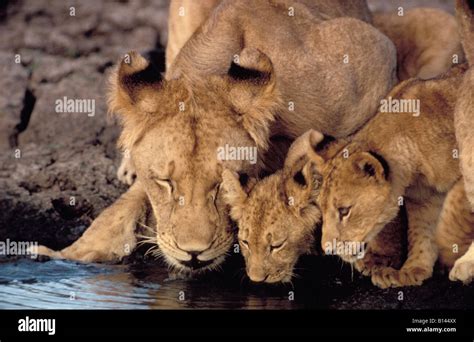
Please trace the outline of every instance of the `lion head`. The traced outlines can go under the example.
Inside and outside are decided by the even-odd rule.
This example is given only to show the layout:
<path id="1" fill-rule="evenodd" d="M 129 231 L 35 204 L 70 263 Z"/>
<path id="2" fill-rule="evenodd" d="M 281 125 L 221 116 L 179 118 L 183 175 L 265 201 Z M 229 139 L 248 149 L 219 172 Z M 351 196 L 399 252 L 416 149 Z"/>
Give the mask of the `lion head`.
<path id="1" fill-rule="evenodd" d="M 190 81 L 186 75 L 170 80 L 164 80 L 148 61 L 135 52 L 128 53 L 112 74 L 109 98 L 110 110 L 120 115 L 123 126 L 119 144 L 124 151 L 129 153 L 136 170 L 137 180 L 145 189 L 156 220 L 156 241 L 166 261 L 177 270 L 195 272 L 213 268 L 223 261 L 225 255 L 234 240 L 234 233 L 221 192 L 222 170 L 228 169 L 245 177 L 256 177 L 262 162 L 258 156 L 267 150 L 270 127 L 280 101 L 275 86 L 272 64 L 265 55 L 254 49 L 244 49 L 240 54 L 238 64 L 229 61 L 229 71 L 223 75 L 211 75 Z"/>
<path id="2" fill-rule="evenodd" d="M 353 149 L 351 144 L 337 152 L 325 165 L 323 175 L 323 182 L 320 195 L 320 205 L 324 219 L 321 245 L 323 250 L 328 254 L 337 254 L 344 260 L 352 263 L 364 256 L 359 254 L 377 235 L 387 223 L 394 219 L 399 211 L 399 207 L 393 193 L 388 164 L 386 160 L 377 153 L 369 150 Z M 343 252 L 339 253 L 335 248 Z"/>
<path id="3" fill-rule="evenodd" d="M 238 236 L 239 242 L 246 264 L 247 273 L 250 279 L 255 282 L 287 282 L 291 280 L 293 273 L 293 269 L 300 255 L 310 252 L 314 241 L 313 234 L 315 228 L 321 220 L 321 213 L 316 201 L 321 181 L 320 175 L 316 168 L 316 164 L 309 156 L 313 146 L 322 139 L 322 135 L 312 129 L 300 137 L 291 145 L 283 169 L 257 182 L 251 181 L 247 187 L 242 187 L 237 174 L 228 170 L 224 170 L 223 179 L 224 198 L 231 208 L 231 217 L 237 222 L 239 227 Z"/>

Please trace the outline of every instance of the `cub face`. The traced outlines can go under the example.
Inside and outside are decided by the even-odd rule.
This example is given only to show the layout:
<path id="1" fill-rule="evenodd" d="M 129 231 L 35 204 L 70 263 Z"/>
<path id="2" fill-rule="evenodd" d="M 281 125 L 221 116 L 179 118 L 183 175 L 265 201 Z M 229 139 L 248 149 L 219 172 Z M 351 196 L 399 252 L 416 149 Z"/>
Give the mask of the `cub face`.
<path id="1" fill-rule="evenodd" d="M 290 148 L 283 169 L 270 176 L 259 181 L 253 179 L 247 182 L 243 182 L 241 177 L 227 169 L 223 173 L 224 200 L 229 204 L 231 216 L 238 224 L 239 228 L 238 237 L 242 253 L 245 260 L 247 274 L 252 281 L 272 283 L 279 282 L 290 282 L 293 275 L 293 269 L 300 255 L 309 253 L 314 242 L 313 233 L 315 228 L 321 221 L 321 212 L 317 204 L 317 198 L 321 180 L 315 161 L 308 156 L 308 150 L 323 137 L 315 131 L 310 131 L 296 140 Z"/>
<path id="2" fill-rule="evenodd" d="M 392 194 L 388 164 L 381 156 L 374 152 L 364 151 L 351 153 L 346 159 L 341 152 L 330 160 L 325 167 L 323 184 L 321 188 L 320 204 L 324 221 L 322 229 L 322 249 L 328 254 L 337 254 L 344 260 L 352 263 L 364 256 L 359 254 L 367 245 L 381 230 L 385 225 L 395 218 L 399 210 L 397 203 Z M 345 252 L 341 254 L 334 250 L 334 246 Z M 348 248 L 352 246 L 359 246 L 359 248 Z"/>

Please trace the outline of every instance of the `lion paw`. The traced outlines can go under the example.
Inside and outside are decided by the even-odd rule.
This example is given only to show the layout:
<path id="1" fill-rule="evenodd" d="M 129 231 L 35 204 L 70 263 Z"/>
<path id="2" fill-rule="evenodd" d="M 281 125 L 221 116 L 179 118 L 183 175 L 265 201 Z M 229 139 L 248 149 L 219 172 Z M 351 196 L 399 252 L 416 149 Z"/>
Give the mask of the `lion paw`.
<path id="1" fill-rule="evenodd" d="M 465 284 L 469 284 L 473 280 L 474 276 L 474 260 L 470 259 L 463 260 L 460 257 L 455 263 L 452 269 L 449 274 L 449 279 L 452 281 L 461 281 Z"/>
<path id="2" fill-rule="evenodd" d="M 355 269 L 363 275 L 366 276 L 370 276 L 375 269 L 377 265 L 376 264 L 372 259 L 367 260 L 363 259 L 357 260 L 354 264 Z"/>
<path id="3" fill-rule="evenodd" d="M 372 274 L 372 283 L 377 286 L 384 289 L 391 287 L 418 286 L 422 284 L 424 280 L 428 279 L 433 272 L 422 267 L 410 267 L 404 268 L 397 270 L 391 267 L 384 267 L 375 270 Z"/>
<path id="4" fill-rule="evenodd" d="M 117 176 L 120 181 L 126 184 L 131 185 L 132 185 L 136 178 L 136 171 L 132 161 L 131 161 L 130 157 L 124 156 L 126 157 L 123 157 L 120 165 L 117 172 Z"/>
<path id="5" fill-rule="evenodd" d="M 369 276 L 376 270 L 380 268 L 385 268 L 390 265 L 391 259 L 390 257 L 384 256 L 379 255 L 371 253 L 367 253 L 363 259 L 358 260 L 354 263 L 355 269 L 365 276 Z"/>
<path id="6" fill-rule="evenodd" d="M 28 253 L 33 256 L 36 256 L 41 255 L 46 256 L 57 259 L 62 259 L 63 257 L 61 254 L 61 252 L 55 251 L 47 247 L 40 245 L 38 246 L 33 246 L 28 249 Z"/>

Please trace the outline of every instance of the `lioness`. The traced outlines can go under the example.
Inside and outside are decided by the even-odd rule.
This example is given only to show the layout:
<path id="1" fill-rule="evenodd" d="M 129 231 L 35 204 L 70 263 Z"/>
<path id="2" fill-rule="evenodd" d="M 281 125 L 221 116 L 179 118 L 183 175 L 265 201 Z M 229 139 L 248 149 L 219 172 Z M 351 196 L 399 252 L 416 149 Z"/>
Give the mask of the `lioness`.
<path id="1" fill-rule="evenodd" d="M 164 80 L 143 57 L 134 53 L 126 55 L 112 76 L 109 100 L 111 110 L 120 114 L 124 127 L 120 140 L 121 147 L 129 152 L 137 173 L 136 184 L 105 212 L 107 218 L 99 216 L 80 239 L 61 252 L 53 252 L 43 247 L 38 252 L 52 256 L 91 261 L 116 260 L 131 252 L 136 244 L 132 222 L 139 220 L 146 200 L 150 201 L 156 220 L 156 240 L 167 262 L 183 272 L 210 269 L 221 263 L 235 236 L 220 189 L 222 169 L 227 168 L 245 177 L 257 175 L 264 166 L 275 169 L 265 156 L 271 136 L 283 136 L 293 139 L 311 127 L 336 137 L 346 136 L 359 128 L 375 113 L 377 105 L 395 82 L 395 48 L 389 39 L 369 24 L 354 18 L 333 18 L 328 14 L 316 12 L 317 6 L 305 5 L 306 1 L 292 1 L 294 12 L 289 12 L 287 1 L 233 1 L 225 0 L 214 10 L 209 18 L 182 48 Z M 227 148 L 257 150 L 258 156 L 255 163 L 246 158 L 231 156 L 219 157 L 219 151 Z"/>
<path id="2" fill-rule="evenodd" d="M 459 251 L 458 256 L 466 254 L 451 272 L 451 279 L 459 279 L 467 282 L 472 279 L 474 264 L 471 250 L 466 253 L 474 237 L 474 213 L 469 211 L 461 175 L 454 120 L 457 126 L 464 125 L 472 128 L 472 121 L 460 122 L 465 111 L 472 114 L 472 108 L 463 106 L 472 101 L 472 88 L 463 89 L 471 80 L 472 69 L 466 74 L 467 65 L 459 65 L 441 77 L 425 81 L 413 79 L 403 82 L 392 90 L 385 101 L 400 105 L 384 111 L 384 102 L 380 112 L 356 134 L 351 142 L 339 150 L 324 168 L 320 202 L 324 219 L 322 239 L 323 244 L 334 239 L 344 242 L 369 242 L 396 216 L 400 204 L 404 202 L 407 208 L 409 226 L 408 231 L 408 257 L 400 270 L 391 267 L 376 269 L 372 274 L 372 282 L 381 287 L 419 285 L 432 274 L 434 264 L 438 256 L 438 248 L 435 241 L 436 226 L 443 251 L 441 260 L 452 265 L 455 259 L 451 242 L 455 241 Z M 463 43 L 468 60 L 474 60 L 471 36 L 474 28 L 473 7 L 469 7 L 468 1 L 457 1 L 458 18 L 462 28 Z M 355 262 L 352 256 L 343 256 L 344 261 Z M 469 101 L 458 94 L 462 91 Z M 443 241 L 446 236 L 451 236 L 449 240 Z"/>

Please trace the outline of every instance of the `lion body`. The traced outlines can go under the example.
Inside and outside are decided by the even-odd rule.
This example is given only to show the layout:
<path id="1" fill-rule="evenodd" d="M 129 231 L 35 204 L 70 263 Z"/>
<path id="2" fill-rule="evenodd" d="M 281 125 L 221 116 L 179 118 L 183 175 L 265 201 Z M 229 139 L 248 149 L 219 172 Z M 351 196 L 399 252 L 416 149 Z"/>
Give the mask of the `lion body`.
<path id="1" fill-rule="evenodd" d="M 465 210 L 467 199 L 456 185 L 461 179 L 457 144 L 454 125 L 454 114 L 460 88 L 466 69 L 466 65 L 460 65 L 441 77 L 425 81 L 413 79 L 400 83 L 387 97 L 393 100 L 405 100 L 420 101 L 420 113 L 406 112 L 380 112 L 341 150 L 327 163 L 321 194 L 321 205 L 325 222 L 323 229 L 323 242 L 333 240 L 368 242 L 378 234 L 397 214 L 402 203 L 406 205 L 408 217 L 408 257 L 400 271 L 392 267 L 378 268 L 372 272 L 372 282 L 381 287 L 417 285 L 431 276 L 434 264 L 439 256 L 434 234 L 460 226 L 456 222 L 464 222 L 462 239 L 458 256 L 464 254 L 469 246 L 474 230 L 473 215 Z M 341 216 L 341 208 L 349 208 L 349 214 Z M 443 256 L 443 260 L 452 262 L 454 256 Z M 458 200 L 445 200 L 447 195 Z M 445 252 L 449 249 L 444 242 Z"/>
<path id="2" fill-rule="evenodd" d="M 143 207 L 148 201 L 156 218 L 156 239 L 166 262 L 178 270 L 193 272 L 212 269 L 222 261 L 234 238 L 227 210 L 221 199 L 219 188 L 223 168 L 254 176 L 264 167 L 276 169 L 278 165 L 265 165 L 264 154 L 273 148 L 268 144 L 272 136 L 285 136 L 291 140 L 311 127 L 338 137 L 353 133 L 375 113 L 377 103 L 395 82 L 395 49 L 389 39 L 363 20 L 368 20 L 365 1 L 339 2 L 339 6 L 327 6 L 327 1 L 301 1 L 294 3 L 294 16 L 289 13 L 288 3 L 284 1 L 226 1 L 221 3 L 183 46 L 163 80 L 147 61 L 135 53 L 127 54 L 111 77 L 110 108 L 121 115 L 124 128 L 120 140 L 121 147 L 130 154 L 137 176 L 137 186 L 133 188 Z M 89 247 L 85 242 L 93 240 L 93 236 L 134 234 L 131 227 L 105 223 L 100 215 L 93 224 L 94 230 L 87 233 L 72 246 L 67 254 L 45 250 L 45 254 L 82 260 Z M 216 150 L 226 145 L 254 148 L 258 151 L 258 159 L 255 164 L 245 160 L 218 160 Z M 123 246 L 109 245 L 107 239 L 97 238 L 97 243 L 115 259 L 125 256 Z M 123 210 L 133 220 L 138 212 L 129 212 L 122 201 L 103 211 L 120 218 Z M 342 16 L 349 8 L 360 12 L 361 20 Z M 319 4 L 329 12 L 323 15 L 317 11 Z M 130 204 L 136 211 L 139 203 Z M 266 20 L 263 26 L 260 20 L 263 16 Z"/>
<path id="3" fill-rule="evenodd" d="M 401 14 L 397 11 L 393 13 L 374 13 L 373 18 L 373 24 L 393 41 L 397 49 L 397 74 L 400 81 L 415 77 L 426 79 L 435 77 L 444 73 L 455 64 L 462 63 L 464 59 L 458 27 L 455 17 L 445 11 L 433 8 L 413 8 Z"/>

